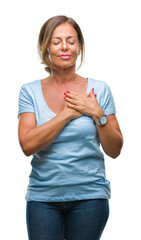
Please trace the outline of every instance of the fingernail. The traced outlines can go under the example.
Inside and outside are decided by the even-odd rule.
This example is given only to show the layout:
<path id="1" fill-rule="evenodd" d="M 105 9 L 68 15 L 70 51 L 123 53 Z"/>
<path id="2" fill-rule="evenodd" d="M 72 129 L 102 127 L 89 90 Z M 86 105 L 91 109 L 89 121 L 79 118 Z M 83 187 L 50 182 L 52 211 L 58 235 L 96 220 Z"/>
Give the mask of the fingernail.
<path id="1" fill-rule="evenodd" d="M 94 91 L 94 88 L 92 88 L 92 91 Z"/>
<path id="2" fill-rule="evenodd" d="M 64 95 L 66 95 L 66 92 L 64 92 Z"/>
<path id="3" fill-rule="evenodd" d="M 69 93 L 71 92 L 67 90 L 67 93 Z"/>
<path id="4" fill-rule="evenodd" d="M 95 94 L 95 97 L 97 97 L 97 94 Z"/>
<path id="5" fill-rule="evenodd" d="M 66 97 L 63 98 L 66 99 Z"/>
<path id="6" fill-rule="evenodd" d="M 69 107 L 68 103 L 67 106 Z"/>

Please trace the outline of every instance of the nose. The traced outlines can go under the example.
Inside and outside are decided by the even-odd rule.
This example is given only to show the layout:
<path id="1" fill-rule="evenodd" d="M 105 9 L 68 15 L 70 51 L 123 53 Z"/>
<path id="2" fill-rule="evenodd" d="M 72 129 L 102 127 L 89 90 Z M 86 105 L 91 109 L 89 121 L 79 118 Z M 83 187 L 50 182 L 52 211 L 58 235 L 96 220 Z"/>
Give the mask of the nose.
<path id="1" fill-rule="evenodd" d="M 61 46 L 62 48 L 62 50 L 66 51 L 68 49 L 68 45 L 66 41 L 63 41 Z"/>

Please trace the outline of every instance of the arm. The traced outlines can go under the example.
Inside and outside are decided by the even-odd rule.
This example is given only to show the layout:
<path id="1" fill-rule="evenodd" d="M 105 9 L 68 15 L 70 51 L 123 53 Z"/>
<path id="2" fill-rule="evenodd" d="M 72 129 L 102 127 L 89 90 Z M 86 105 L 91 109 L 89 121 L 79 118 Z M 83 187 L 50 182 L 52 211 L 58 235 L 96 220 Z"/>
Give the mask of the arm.
<path id="1" fill-rule="evenodd" d="M 40 126 L 36 127 L 36 120 L 35 115 L 36 114 L 27 112 L 28 113 L 22 113 L 20 116 L 19 123 L 19 127 L 18 131 L 19 135 L 19 141 L 22 149 L 26 156 L 29 156 L 37 152 L 38 152 L 48 145 L 58 136 L 61 131 L 66 125 L 72 119 L 82 116 L 82 114 L 74 110 L 69 109 L 65 106 L 63 110 L 57 115 L 52 119 L 46 123 Z"/>
<path id="2" fill-rule="evenodd" d="M 96 126 L 101 144 L 104 151 L 107 155 L 113 158 L 117 158 L 120 153 L 123 143 L 123 139 L 116 116 L 114 114 L 107 116 L 108 118 L 108 123 L 104 126 Z M 70 108 L 74 109 L 92 117 L 94 121 L 100 120 L 99 119 L 99 117 L 104 114 L 103 110 L 101 108 L 98 103 L 93 91 L 91 90 L 90 94 L 86 96 L 79 95 L 73 92 L 67 93 L 66 96 L 66 100 L 68 103 Z"/>
<path id="3" fill-rule="evenodd" d="M 119 127 L 119 125 L 116 117 L 115 114 L 111 114 L 113 115 L 108 115 L 108 122 L 106 125 L 102 126 L 100 126 L 96 125 L 97 131 L 98 131 L 98 135 L 100 140 L 100 142 L 105 153 L 109 156 L 113 158 L 119 157 L 120 153 L 123 143 L 123 139 L 121 131 Z"/>

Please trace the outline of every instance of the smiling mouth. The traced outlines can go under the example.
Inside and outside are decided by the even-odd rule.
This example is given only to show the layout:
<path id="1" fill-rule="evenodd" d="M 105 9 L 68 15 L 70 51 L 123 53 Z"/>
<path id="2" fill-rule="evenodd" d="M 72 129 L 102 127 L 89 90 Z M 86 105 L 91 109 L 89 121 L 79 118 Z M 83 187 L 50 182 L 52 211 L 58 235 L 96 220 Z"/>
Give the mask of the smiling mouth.
<path id="1" fill-rule="evenodd" d="M 68 55 L 60 55 L 60 58 L 64 59 L 68 59 L 72 56 L 70 55 L 66 54 Z"/>

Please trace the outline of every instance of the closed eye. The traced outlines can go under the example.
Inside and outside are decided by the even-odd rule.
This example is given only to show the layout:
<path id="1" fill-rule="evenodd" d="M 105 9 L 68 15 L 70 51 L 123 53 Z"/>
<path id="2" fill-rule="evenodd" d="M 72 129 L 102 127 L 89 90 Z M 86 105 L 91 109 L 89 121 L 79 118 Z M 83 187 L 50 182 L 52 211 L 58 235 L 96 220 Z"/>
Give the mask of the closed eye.
<path id="1" fill-rule="evenodd" d="M 74 42 L 69 42 L 69 44 L 74 45 Z"/>
<path id="2" fill-rule="evenodd" d="M 57 45 L 61 42 L 57 42 L 52 44 Z"/>

